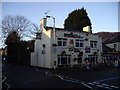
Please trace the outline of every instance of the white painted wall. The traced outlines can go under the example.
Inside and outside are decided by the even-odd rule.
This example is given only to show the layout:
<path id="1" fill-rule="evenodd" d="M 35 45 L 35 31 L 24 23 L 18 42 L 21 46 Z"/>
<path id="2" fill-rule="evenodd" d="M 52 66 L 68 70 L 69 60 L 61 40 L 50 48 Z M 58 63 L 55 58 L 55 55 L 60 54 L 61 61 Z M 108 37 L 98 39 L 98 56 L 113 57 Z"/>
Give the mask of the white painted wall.
<path id="1" fill-rule="evenodd" d="M 56 30 L 56 35 L 55 39 L 53 38 L 54 34 L 53 35 L 53 30 L 49 29 L 50 30 L 45 30 L 44 26 L 46 25 L 46 20 L 45 18 L 40 21 L 41 27 L 42 36 L 41 34 L 41 41 L 40 39 L 36 39 L 34 45 L 35 43 L 34 47 L 35 45 L 34 49 L 35 47 L 34 51 L 35 49 L 34 53 L 31 53 L 31 65 L 36 66 L 48 68 L 54 68 L 54 62 L 55 60 L 57 64 L 57 57 L 62 51 L 66 51 L 66 55 L 67 54 L 71 55 L 71 63 L 72 65 L 77 64 L 77 61 L 73 62 L 75 61 L 73 60 L 79 53 L 80 52 L 69 51 L 69 41 L 70 39 L 74 39 L 74 47 L 75 45 L 75 39 L 83 40 L 84 41 L 84 45 L 82 46 L 85 46 L 79 49 L 82 51 L 83 51 L 83 55 L 82 62 L 85 63 L 84 61 L 85 57 L 89 57 L 87 56 L 93 54 L 93 52 L 99 50 L 98 55 L 98 61 L 102 60 L 101 59 L 102 45 L 101 37 L 89 33 L 72 31 L 72 32 L 73 33 L 79 35 L 80 35 L 84 38 L 70 38 L 64 37 L 64 33 L 66 33 L 70 34 L 71 32 L 71 31 L 61 30 Z M 67 38 L 68 42 L 67 41 L 67 45 L 66 47 L 62 47 L 56 46 L 58 47 L 53 47 L 52 44 L 57 44 L 57 38 Z M 94 49 L 91 48 L 91 53 L 85 53 L 85 48 L 86 46 L 90 46 L 90 42 L 91 40 L 93 41 L 97 41 L 97 47 L 98 48 Z M 42 54 L 42 50 L 46 51 L 45 52 L 45 54 Z M 61 50 L 57 51 L 56 51 L 56 48 Z M 84 40 L 87 38 L 88 38 L 88 41 Z M 45 48 L 43 48 L 43 43 L 45 46 Z M 89 29 L 89 27 L 85 27 L 88 29 Z"/>

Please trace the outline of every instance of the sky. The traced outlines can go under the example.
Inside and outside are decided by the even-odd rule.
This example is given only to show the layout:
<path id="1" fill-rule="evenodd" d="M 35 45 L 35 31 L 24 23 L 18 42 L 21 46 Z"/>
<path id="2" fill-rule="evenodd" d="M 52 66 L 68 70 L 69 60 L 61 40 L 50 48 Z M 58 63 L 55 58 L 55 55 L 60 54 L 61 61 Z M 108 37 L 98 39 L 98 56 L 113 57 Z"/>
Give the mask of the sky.
<path id="1" fill-rule="evenodd" d="M 63 23 L 64 25 L 64 20 L 69 16 L 67 15 L 73 11 L 73 10 L 77 9 L 81 9 L 83 7 L 85 8 L 87 12 L 92 24 L 92 28 L 93 32 L 108 31 L 113 32 L 117 32 L 118 30 L 118 3 L 116 2 L 15 2 L 3 2 L 2 5 L 2 17 L 3 17 L 7 15 L 11 15 L 13 16 L 17 15 L 21 15 L 26 17 L 34 23 L 38 25 L 39 25 L 39 21 L 44 17 L 45 17 L 45 13 L 48 12 L 48 15 L 52 15 L 50 16 L 55 17 L 56 23 L 56 27 L 64 28 Z M 53 23 L 51 19 L 49 19 L 49 23 L 48 24 L 52 26 Z"/>
<path id="2" fill-rule="evenodd" d="M 45 17 L 45 13 L 47 13 L 47 15 L 49 15 L 55 18 L 55 27 L 60 28 L 64 28 L 64 22 L 65 20 L 68 16 L 68 14 L 77 9 L 81 9 L 83 7 L 85 8 L 91 21 L 92 25 L 92 31 L 93 33 L 100 32 L 118 32 L 118 2 L 32 2 L 26 1 L 28 2 L 2 2 L 2 18 L 6 16 L 6 15 L 10 15 L 14 16 L 19 15 L 25 16 L 27 18 L 32 22 L 38 25 L 38 26 L 40 25 L 39 23 L 41 19 Z M 48 24 L 49 26 L 53 26 L 53 21 L 52 19 L 48 19 Z"/>

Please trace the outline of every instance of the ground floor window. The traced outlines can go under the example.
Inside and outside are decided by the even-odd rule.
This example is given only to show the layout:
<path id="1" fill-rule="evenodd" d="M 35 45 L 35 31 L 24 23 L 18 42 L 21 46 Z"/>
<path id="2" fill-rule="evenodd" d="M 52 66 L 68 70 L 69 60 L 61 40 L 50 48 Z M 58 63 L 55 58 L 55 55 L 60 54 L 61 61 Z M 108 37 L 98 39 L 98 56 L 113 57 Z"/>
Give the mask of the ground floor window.
<path id="1" fill-rule="evenodd" d="M 58 55 L 58 65 L 60 65 L 64 64 L 65 65 L 70 64 L 71 55 Z"/>
<path id="2" fill-rule="evenodd" d="M 96 55 L 88 55 L 88 62 L 92 63 L 93 62 L 97 62 L 98 56 Z"/>

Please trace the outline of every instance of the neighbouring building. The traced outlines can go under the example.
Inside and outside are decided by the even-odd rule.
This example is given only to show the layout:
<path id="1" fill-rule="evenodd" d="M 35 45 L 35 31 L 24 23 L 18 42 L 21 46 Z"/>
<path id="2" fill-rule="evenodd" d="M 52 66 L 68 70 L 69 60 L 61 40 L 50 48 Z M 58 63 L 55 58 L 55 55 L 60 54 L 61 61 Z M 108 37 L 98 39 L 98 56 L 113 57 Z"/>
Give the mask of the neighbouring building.
<path id="1" fill-rule="evenodd" d="M 110 60 L 114 61 L 120 59 L 120 36 L 119 35 L 114 38 L 105 42 L 104 41 L 103 54 L 102 56 L 103 56 L 105 60 Z M 106 47 L 106 48 L 105 49 L 105 47 Z"/>
<path id="2" fill-rule="evenodd" d="M 60 28 L 50 27 L 49 28 L 46 24 L 47 18 L 44 18 L 40 20 L 40 24 L 41 32 L 38 32 L 36 39 L 34 43 L 34 52 L 31 53 L 31 65 L 33 66 L 37 66 L 47 68 L 51 68 L 68 67 L 72 67 L 75 65 L 79 65 L 84 64 L 87 62 L 92 62 L 96 63 L 101 62 L 102 43 L 102 40 L 100 36 L 92 34 L 91 30 L 90 30 L 89 26 L 84 27 L 83 30 L 84 31 L 74 30 L 68 30 Z"/>

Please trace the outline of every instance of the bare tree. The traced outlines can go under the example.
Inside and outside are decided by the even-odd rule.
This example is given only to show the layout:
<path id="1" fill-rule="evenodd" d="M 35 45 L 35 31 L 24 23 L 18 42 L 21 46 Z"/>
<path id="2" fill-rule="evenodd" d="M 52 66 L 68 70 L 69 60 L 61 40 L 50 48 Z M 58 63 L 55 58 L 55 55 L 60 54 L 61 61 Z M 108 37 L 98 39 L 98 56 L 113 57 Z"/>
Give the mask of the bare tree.
<path id="1" fill-rule="evenodd" d="M 2 32 L 4 37 L 7 37 L 10 32 L 15 31 L 18 33 L 21 39 L 27 38 L 31 39 L 31 38 L 35 37 L 36 30 L 33 29 L 37 28 L 30 22 L 31 21 L 26 18 L 27 17 L 21 16 L 13 16 L 7 15 L 9 16 L 5 16 L 2 21 Z"/>

